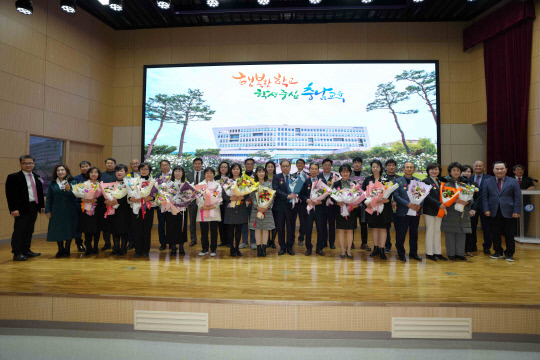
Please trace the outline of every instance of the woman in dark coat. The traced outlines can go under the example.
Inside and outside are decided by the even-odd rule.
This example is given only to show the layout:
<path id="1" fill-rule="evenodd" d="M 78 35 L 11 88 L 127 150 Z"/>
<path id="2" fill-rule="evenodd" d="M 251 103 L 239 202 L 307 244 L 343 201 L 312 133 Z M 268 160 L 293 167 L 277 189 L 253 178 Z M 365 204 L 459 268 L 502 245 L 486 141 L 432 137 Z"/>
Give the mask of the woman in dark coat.
<path id="1" fill-rule="evenodd" d="M 104 201 L 106 205 L 110 206 L 119 205 L 119 207 L 115 210 L 115 214 L 106 216 L 106 226 L 108 229 L 109 233 L 113 235 L 113 250 L 110 255 L 115 255 L 119 256 L 127 254 L 127 246 L 128 236 L 130 232 L 131 216 L 132 210 L 128 203 L 127 194 L 120 199 L 106 200 Z M 116 183 L 123 183 L 124 178 L 126 175 L 128 170 L 126 165 L 118 164 L 115 168 Z"/>
<path id="2" fill-rule="evenodd" d="M 225 216 L 223 220 L 224 224 L 228 227 L 229 233 L 228 237 L 230 245 L 230 255 L 234 257 L 242 255 L 239 249 L 239 246 L 242 234 L 242 229 L 243 225 L 248 223 L 248 215 L 246 211 L 245 201 L 248 199 L 249 195 L 241 196 L 239 197 L 234 195 L 230 196 L 227 195 L 225 190 L 223 190 L 222 197 L 225 204 Z M 240 164 L 236 163 L 231 166 L 231 178 L 236 181 L 242 174 L 242 168 Z M 229 206 L 232 201 L 239 201 L 233 208 Z"/>
<path id="3" fill-rule="evenodd" d="M 473 252 L 477 252 L 477 245 L 475 242 L 476 238 L 472 234 L 467 233 L 466 235 L 465 252 L 466 256 L 474 257 Z M 465 183 L 479 188 L 479 185 L 473 181 L 468 181 L 474 172 L 470 165 L 464 165 L 463 170 L 461 176 L 465 179 Z M 480 204 L 480 192 L 478 191 L 473 194 L 473 203 L 470 210 L 477 212 Z"/>
<path id="4" fill-rule="evenodd" d="M 167 241 L 171 250 L 170 256 L 176 256 L 177 252 L 177 245 L 178 247 L 178 254 L 182 256 L 185 255 L 184 244 L 187 240 L 187 225 L 188 219 L 187 208 L 182 208 L 179 213 L 175 215 L 170 212 L 166 212 L 166 233 Z M 173 184 L 179 191 L 186 181 L 186 175 L 183 167 L 177 166 L 172 171 L 172 175 L 171 180 Z"/>
<path id="5" fill-rule="evenodd" d="M 82 199 L 83 203 L 97 204 L 92 212 L 84 211 L 80 217 L 80 227 L 81 231 L 85 236 L 85 241 L 86 251 L 84 255 L 99 254 L 98 245 L 100 234 L 104 227 L 104 216 L 105 210 L 104 197 L 100 196 L 93 199 Z M 99 185 L 101 174 L 100 170 L 96 167 L 92 167 L 85 172 L 86 181 Z M 94 244 L 92 249 L 92 239 Z M 100 194 L 102 190 L 98 190 Z"/>
<path id="6" fill-rule="evenodd" d="M 423 211 L 426 228 L 425 244 L 426 252 L 426 258 L 433 261 L 442 260 L 448 260 L 442 255 L 441 246 L 441 226 L 442 218 L 437 217 L 439 210 L 445 210 L 446 208 L 440 201 L 440 190 L 441 182 L 445 180 L 440 177 L 441 173 L 441 169 L 440 164 L 432 163 L 427 166 L 426 171 L 429 175 L 422 181 L 425 183 L 432 186 L 429 194 L 425 199 L 423 205 Z"/>
<path id="7" fill-rule="evenodd" d="M 220 242 L 217 247 L 225 246 L 229 246 L 228 234 L 228 230 L 227 225 L 223 222 L 225 210 L 225 205 L 223 201 L 220 207 L 222 221 L 220 221 L 219 226 L 219 232 Z M 218 167 L 219 175 L 216 176 L 214 180 L 219 182 L 221 186 L 225 181 L 229 179 L 230 175 L 230 167 L 228 162 L 222 161 Z"/>
<path id="8" fill-rule="evenodd" d="M 77 204 L 77 200 L 71 190 L 71 186 L 75 184 L 69 169 L 66 165 L 60 164 L 55 166 L 51 181 L 48 188 L 46 200 L 45 212 L 49 220 L 47 236 L 47 241 L 52 242 L 57 242 L 58 246 L 58 251 L 55 258 L 65 257 L 69 257 L 71 241 L 77 234 L 78 219 Z"/>
<path id="9" fill-rule="evenodd" d="M 353 230 L 357 228 L 357 216 L 358 212 L 354 211 L 359 205 L 354 206 L 347 217 L 343 217 L 341 214 L 341 204 L 332 199 L 334 206 L 339 207 L 336 211 L 336 227 L 340 244 L 341 250 L 340 258 L 344 259 L 346 257 L 352 259 L 351 249 L 354 235 Z M 335 188 L 345 189 L 353 187 L 354 183 L 349 180 L 352 170 L 349 165 L 345 164 L 340 166 L 339 171 L 341 179 L 335 182 L 332 187 Z M 347 246 L 345 249 L 345 234 L 347 237 Z"/>

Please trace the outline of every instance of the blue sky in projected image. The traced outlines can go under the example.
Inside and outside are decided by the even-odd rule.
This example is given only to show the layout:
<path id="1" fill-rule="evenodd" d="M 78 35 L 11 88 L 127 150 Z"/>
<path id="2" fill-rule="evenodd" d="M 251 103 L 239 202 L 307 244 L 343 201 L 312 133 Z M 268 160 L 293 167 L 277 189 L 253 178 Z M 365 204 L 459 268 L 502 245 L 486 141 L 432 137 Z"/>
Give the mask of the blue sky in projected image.
<path id="1" fill-rule="evenodd" d="M 192 122 L 188 125 L 184 149 L 188 152 L 203 148 L 216 148 L 215 140 L 211 129 L 214 127 L 252 125 L 298 125 L 367 126 L 372 146 L 401 139 L 391 114 L 387 110 L 366 111 L 366 105 L 374 100 L 375 92 L 379 84 L 393 81 L 395 76 L 405 70 L 415 69 L 430 72 L 436 70 L 433 63 L 395 63 L 390 64 L 374 63 L 357 63 L 355 64 L 307 64 L 237 65 L 219 66 L 151 68 L 147 69 L 146 100 L 159 93 L 164 93 L 169 95 L 187 93 L 188 89 L 201 89 L 207 104 L 216 112 L 210 122 Z M 298 82 L 296 85 L 290 85 L 288 89 L 298 90 L 299 95 L 311 81 L 313 90 L 321 90 L 325 87 L 344 92 L 345 103 L 338 100 L 319 100 L 317 96 L 310 102 L 306 96 L 300 96 L 298 100 L 289 97 L 282 101 L 281 97 L 264 99 L 255 95 L 256 86 L 241 85 L 233 76 L 238 76 L 239 71 L 246 75 L 251 75 L 264 73 L 272 78 L 279 73 Z M 419 96 L 413 96 L 408 100 L 396 105 L 396 110 L 419 109 L 419 114 L 399 116 L 400 123 L 407 139 L 416 139 L 426 137 L 436 141 L 436 125 L 424 101 Z M 182 125 L 172 124 L 165 124 L 155 144 L 164 144 L 178 146 Z M 145 121 L 145 144 L 149 144 L 159 125 L 158 121 Z M 394 82 L 398 91 L 411 84 L 406 81 Z M 273 84 L 261 90 L 287 89 L 280 85 Z"/>

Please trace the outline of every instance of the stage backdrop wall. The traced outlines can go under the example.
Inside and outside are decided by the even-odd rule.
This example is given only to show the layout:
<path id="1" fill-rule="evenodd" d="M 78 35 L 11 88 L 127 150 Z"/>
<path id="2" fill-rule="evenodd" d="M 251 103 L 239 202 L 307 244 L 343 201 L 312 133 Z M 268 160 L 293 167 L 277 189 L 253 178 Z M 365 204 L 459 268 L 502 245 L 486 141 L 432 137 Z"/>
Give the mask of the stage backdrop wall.
<path id="1" fill-rule="evenodd" d="M 540 22 L 537 17 L 533 24 L 533 39 L 531 69 L 531 83 L 529 107 L 528 146 L 528 150 L 529 172 L 537 178 L 540 177 Z M 540 0 L 535 0 L 535 10 L 536 14 L 540 14 Z"/>

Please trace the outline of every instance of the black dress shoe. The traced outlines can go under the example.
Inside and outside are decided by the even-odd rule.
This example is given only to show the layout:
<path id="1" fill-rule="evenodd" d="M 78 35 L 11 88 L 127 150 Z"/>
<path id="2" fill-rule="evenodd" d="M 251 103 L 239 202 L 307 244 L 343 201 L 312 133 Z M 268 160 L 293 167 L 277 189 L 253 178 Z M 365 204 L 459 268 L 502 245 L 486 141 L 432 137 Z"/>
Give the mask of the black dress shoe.
<path id="1" fill-rule="evenodd" d="M 37 257 L 41 255 L 41 253 L 37 253 L 33 252 L 31 250 L 29 251 L 24 255 L 29 258 L 30 257 Z"/>
<path id="2" fill-rule="evenodd" d="M 191 241 L 189 245 L 191 247 L 195 246 L 197 243 L 196 241 Z"/>
<path id="3" fill-rule="evenodd" d="M 456 257 L 454 256 L 448 256 L 448 259 L 451 260 L 456 260 Z"/>
<path id="4" fill-rule="evenodd" d="M 177 252 L 177 249 L 172 249 L 170 255 L 172 256 L 176 256 Z"/>
<path id="5" fill-rule="evenodd" d="M 437 261 L 437 257 L 433 255 L 426 255 L 426 257 L 428 260 Z"/>
<path id="6" fill-rule="evenodd" d="M 459 260 L 466 261 L 467 261 L 467 258 L 463 256 L 460 256 L 456 255 L 455 258 Z"/>
<path id="7" fill-rule="evenodd" d="M 317 251 L 316 249 L 316 254 L 320 255 L 321 256 L 325 256 L 325 254 L 322 249 L 318 249 Z"/>
<path id="8" fill-rule="evenodd" d="M 295 253 L 292 249 L 288 249 L 287 253 L 292 256 L 296 255 L 295 254 Z"/>
<path id="9" fill-rule="evenodd" d="M 340 254 L 340 258 L 343 259 L 347 258 L 346 257 L 346 254 Z"/>
<path id="10" fill-rule="evenodd" d="M 92 252 L 94 254 L 99 254 L 99 251 L 97 247 L 93 249 Z"/>
<path id="11" fill-rule="evenodd" d="M 485 249 L 483 250 L 484 254 L 489 255 L 491 255 L 491 251 L 489 249 Z"/>
<path id="12" fill-rule="evenodd" d="M 352 254 L 348 254 L 346 255 L 348 259 L 353 259 L 354 258 Z"/>
<path id="13" fill-rule="evenodd" d="M 13 257 L 13 261 L 27 261 L 27 257 L 22 254 L 17 254 L 19 255 L 14 255 Z"/>
<path id="14" fill-rule="evenodd" d="M 82 244 L 78 244 L 76 245 L 77 247 L 78 252 L 85 252 L 85 249 Z"/>
<path id="15" fill-rule="evenodd" d="M 141 255 L 145 258 L 149 258 L 149 253 L 144 253 Z"/>
<path id="16" fill-rule="evenodd" d="M 186 255 L 185 254 L 185 251 L 182 249 L 178 251 L 178 254 L 182 256 Z"/>
<path id="17" fill-rule="evenodd" d="M 228 246 L 228 245 L 222 242 L 221 241 L 218 245 L 218 247 Z"/>
<path id="18" fill-rule="evenodd" d="M 111 249 L 111 244 L 105 244 L 101 249 L 102 251 L 106 250 Z"/>
<path id="19" fill-rule="evenodd" d="M 138 258 L 142 257 L 142 254 L 140 253 L 135 253 L 134 258 Z"/>
<path id="20" fill-rule="evenodd" d="M 162 251 L 167 249 L 167 246 L 166 245 L 162 245 L 161 247 L 160 245 L 159 251 Z"/>
<path id="21" fill-rule="evenodd" d="M 361 249 L 367 251 L 371 251 L 372 249 L 366 244 L 361 244 L 360 250 Z"/>
<path id="22" fill-rule="evenodd" d="M 236 256 L 238 257 L 242 257 L 243 256 L 241 252 L 237 249 L 236 252 Z"/>
<path id="23" fill-rule="evenodd" d="M 281 248 L 278 253 L 279 256 L 284 255 L 286 252 L 287 251 L 283 248 Z"/>
<path id="24" fill-rule="evenodd" d="M 310 256 L 312 254 L 312 250 L 306 250 L 305 255 L 306 256 Z"/>
<path id="25" fill-rule="evenodd" d="M 411 258 L 416 260 L 418 261 L 422 261 L 422 258 L 417 255 L 409 255 L 410 260 Z"/>
<path id="26" fill-rule="evenodd" d="M 434 256 L 439 260 L 444 261 L 446 261 L 449 260 L 440 254 L 435 254 Z"/>
<path id="27" fill-rule="evenodd" d="M 230 251 L 230 256 L 232 257 L 236 257 L 236 250 L 233 248 L 231 248 Z"/>
<path id="28" fill-rule="evenodd" d="M 91 248 L 87 248 L 86 253 L 85 251 L 84 256 L 89 256 L 93 254 L 91 253 L 93 253 Z"/>
<path id="29" fill-rule="evenodd" d="M 127 250 L 131 250 L 135 248 L 134 247 L 133 245 L 128 245 L 127 248 Z"/>
<path id="30" fill-rule="evenodd" d="M 405 256 L 398 255 L 398 259 L 403 262 L 406 262 L 407 260 Z"/>
<path id="31" fill-rule="evenodd" d="M 336 249 L 335 245 L 333 243 L 331 246 L 330 244 L 330 249 Z"/>

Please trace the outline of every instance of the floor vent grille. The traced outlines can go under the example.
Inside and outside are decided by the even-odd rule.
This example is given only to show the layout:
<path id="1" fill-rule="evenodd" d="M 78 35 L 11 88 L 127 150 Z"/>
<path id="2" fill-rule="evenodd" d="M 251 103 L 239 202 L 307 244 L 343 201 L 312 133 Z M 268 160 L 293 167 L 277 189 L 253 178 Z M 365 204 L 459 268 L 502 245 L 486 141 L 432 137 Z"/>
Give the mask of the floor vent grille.
<path id="1" fill-rule="evenodd" d="M 208 333 L 208 313 L 175 312 L 149 311 L 134 310 L 134 326 L 135 330 L 165 331 L 176 332 L 185 332 Z"/>

